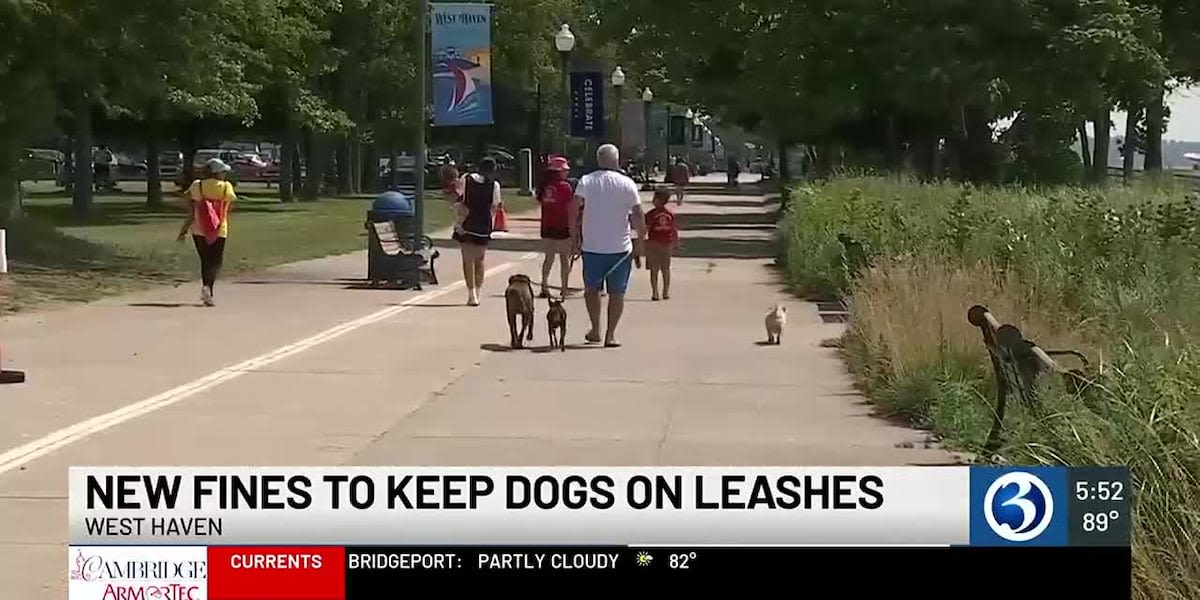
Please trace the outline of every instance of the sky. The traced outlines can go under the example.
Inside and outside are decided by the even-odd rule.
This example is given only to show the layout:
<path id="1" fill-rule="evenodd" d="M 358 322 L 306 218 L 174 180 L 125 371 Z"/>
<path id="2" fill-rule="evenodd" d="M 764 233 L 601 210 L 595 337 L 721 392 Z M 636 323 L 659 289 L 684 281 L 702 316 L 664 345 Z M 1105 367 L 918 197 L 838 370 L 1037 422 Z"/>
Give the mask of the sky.
<path id="1" fill-rule="evenodd" d="M 1200 142 L 1200 86 L 1186 89 L 1179 89 L 1169 97 L 1168 102 L 1171 109 L 1171 116 L 1167 131 L 1164 136 L 1165 140 Z M 1114 114 L 1113 135 L 1123 135 L 1125 126 L 1126 116 L 1122 111 Z"/>

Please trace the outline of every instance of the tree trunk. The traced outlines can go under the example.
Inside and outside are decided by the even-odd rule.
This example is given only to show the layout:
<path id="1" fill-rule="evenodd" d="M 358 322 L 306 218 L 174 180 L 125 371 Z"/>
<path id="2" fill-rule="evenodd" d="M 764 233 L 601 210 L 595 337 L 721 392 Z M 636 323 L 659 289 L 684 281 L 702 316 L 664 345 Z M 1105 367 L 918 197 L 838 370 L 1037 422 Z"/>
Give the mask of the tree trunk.
<path id="1" fill-rule="evenodd" d="M 296 147 L 294 129 L 289 118 L 289 122 L 285 127 L 284 137 L 280 145 L 279 170 L 279 189 L 281 202 L 288 203 L 295 201 L 294 186 L 299 174 L 295 167 L 295 159 Z"/>
<path id="2" fill-rule="evenodd" d="M 20 179 L 18 174 L 19 166 L 19 153 L 6 151 L 4 156 L 0 157 L 0 161 L 4 161 L 0 165 L 0 227 L 5 227 L 9 223 L 19 217 L 22 211 Z"/>
<path id="3" fill-rule="evenodd" d="M 1160 84 L 1155 91 L 1147 105 L 1146 114 L 1146 130 L 1145 151 L 1143 169 L 1148 172 L 1163 170 L 1162 141 L 1164 113 L 1164 89 Z"/>
<path id="4" fill-rule="evenodd" d="M 891 172 L 897 172 L 903 169 L 903 152 L 896 119 L 894 114 L 889 114 L 886 120 L 885 141 L 886 139 L 885 156 L 885 169 Z"/>
<path id="5" fill-rule="evenodd" d="M 65 139 L 61 149 L 64 159 L 61 167 L 62 171 L 59 177 L 59 182 L 64 188 L 66 195 L 73 195 L 74 183 L 75 162 L 74 158 L 75 154 L 74 150 L 75 146 L 74 138 L 68 135 Z"/>
<path id="6" fill-rule="evenodd" d="M 1135 160 L 1138 145 L 1137 132 L 1137 124 L 1141 117 L 1142 111 L 1141 107 L 1135 107 L 1128 111 L 1127 115 L 1123 147 L 1122 175 L 1123 181 L 1127 186 L 1131 182 L 1134 174 Z"/>
<path id="7" fill-rule="evenodd" d="M 378 172 L 378 151 L 375 144 L 362 144 L 359 165 L 359 170 L 361 181 L 359 190 L 363 193 L 373 193 L 377 191 L 379 175 Z"/>
<path id="8" fill-rule="evenodd" d="M 309 149 L 307 153 L 307 172 L 301 200 L 310 202 L 319 200 L 323 190 L 326 169 L 329 157 L 329 148 L 327 142 L 322 134 L 311 132 L 306 132 L 306 145 Z"/>
<path id="9" fill-rule="evenodd" d="M 72 195 L 72 209 L 78 215 L 87 215 L 91 210 L 93 199 L 93 154 L 92 149 L 93 141 L 91 117 L 92 113 L 92 107 L 86 95 L 81 93 L 76 99 L 74 110 L 75 167 L 74 172 L 74 187 Z"/>
<path id="10" fill-rule="evenodd" d="M 964 107 L 962 111 L 965 139 L 960 150 L 960 164 L 963 178 L 976 183 L 990 183 L 998 180 L 998 161 L 992 137 L 990 110 L 987 106 L 972 104 Z"/>
<path id="11" fill-rule="evenodd" d="M 350 147 L 349 174 L 352 194 L 358 194 L 362 193 L 361 178 L 363 145 L 357 135 L 351 140 Z"/>
<path id="12" fill-rule="evenodd" d="M 398 148 L 393 148 L 389 157 L 389 171 L 388 182 L 386 186 L 389 189 L 393 189 L 397 187 L 399 183 L 399 169 L 398 158 L 400 151 Z"/>
<path id="13" fill-rule="evenodd" d="M 1091 151 L 1086 126 L 1086 121 L 1078 123 L 1077 130 L 1080 146 L 1081 159 L 1084 167 L 1084 172 L 1089 175 L 1092 171 L 1092 162 Z"/>
<path id="14" fill-rule="evenodd" d="M 152 116 L 147 122 L 146 157 L 147 207 L 156 208 L 163 206 L 163 197 L 161 175 L 161 153 L 158 123 Z"/>
<path id="15" fill-rule="evenodd" d="M 194 166 L 195 156 L 198 144 L 198 126 L 196 119 L 192 119 L 187 125 L 186 129 L 181 141 L 181 149 L 183 164 L 181 165 L 182 181 L 185 186 L 189 185 L 198 178 Z"/>
<path id="16" fill-rule="evenodd" d="M 351 147 L 350 134 L 338 137 L 336 149 L 336 158 L 337 194 L 341 196 L 352 194 L 353 190 L 351 160 Z"/>
<path id="17" fill-rule="evenodd" d="M 1111 107 L 1105 106 L 1097 114 L 1093 122 L 1094 132 L 1094 138 L 1092 168 L 1092 182 L 1100 185 L 1106 185 L 1108 177 L 1108 158 L 1111 135 Z"/>
<path id="18" fill-rule="evenodd" d="M 924 181 L 931 181 L 937 179 L 936 159 L 938 151 L 938 138 L 936 134 L 930 132 L 921 134 L 919 138 L 915 140 L 915 166 L 918 176 Z"/>
<path id="19" fill-rule="evenodd" d="M 837 151 L 836 144 L 825 142 L 819 145 L 816 152 L 816 174 L 818 178 L 826 179 L 832 176 L 835 169 L 835 155 Z"/>
<path id="20" fill-rule="evenodd" d="M 307 144 L 304 144 L 304 133 L 301 132 L 299 127 L 293 126 L 292 131 L 292 196 L 299 199 L 304 190 L 304 181 L 308 172 L 305 168 L 305 164 L 312 162 L 312 158 L 305 153 L 308 151 Z"/>
<path id="21" fill-rule="evenodd" d="M 91 162 L 91 106 L 83 95 L 76 104 L 76 119 L 74 119 L 74 135 L 76 162 L 74 169 L 74 189 L 71 194 L 71 207 L 77 215 L 87 215 L 91 210 L 91 187 L 92 183 Z"/>
<path id="22" fill-rule="evenodd" d="M 779 165 L 779 179 L 781 195 L 781 207 L 786 210 L 790 206 L 791 198 L 791 191 L 789 186 L 791 179 L 791 172 L 789 160 L 788 144 L 786 140 L 778 139 Z"/>

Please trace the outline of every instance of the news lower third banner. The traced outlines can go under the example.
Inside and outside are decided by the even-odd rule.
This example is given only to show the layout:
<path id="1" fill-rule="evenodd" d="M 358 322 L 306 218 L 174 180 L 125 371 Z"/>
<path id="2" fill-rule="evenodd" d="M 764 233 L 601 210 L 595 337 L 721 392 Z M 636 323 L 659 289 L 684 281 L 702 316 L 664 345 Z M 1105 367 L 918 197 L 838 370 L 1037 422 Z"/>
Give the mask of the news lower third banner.
<path id="1" fill-rule="evenodd" d="M 431 37 L 433 126 L 480 126 L 493 124 L 491 56 L 491 41 L 492 5 L 480 3 L 444 3 L 436 2 L 431 4 Z"/>
<path id="2" fill-rule="evenodd" d="M 570 132 L 571 136 L 592 139 L 603 138 L 605 131 L 604 126 L 605 122 L 604 95 L 604 74 L 600 72 L 573 72 L 570 76 L 571 102 L 570 107 L 571 111 Z"/>
<path id="3" fill-rule="evenodd" d="M 495 468 L 491 467 L 75 467 L 69 475 L 69 538 L 71 545 L 332 545 L 547 545 L 690 546 L 734 545 L 875 546 L 1129 546 L 1131 490 L 1127 468 L 1069 468 L 903 467 L 872 468 L 676 467 Z"/>

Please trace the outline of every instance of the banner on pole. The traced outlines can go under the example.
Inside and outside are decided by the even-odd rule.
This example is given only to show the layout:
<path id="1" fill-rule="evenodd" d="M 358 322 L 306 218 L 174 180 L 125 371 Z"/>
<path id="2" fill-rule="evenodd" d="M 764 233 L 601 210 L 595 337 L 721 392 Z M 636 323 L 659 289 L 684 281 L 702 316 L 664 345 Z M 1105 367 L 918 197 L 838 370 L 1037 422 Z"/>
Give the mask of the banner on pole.
<path id="1" fill-rule="evenodd" d="M 603 98 L 604 74 L 600 72 L 576 72 L 571 74 L 571 114 L 570 133 L 573 137 L 588 138 L 602 138 L 604 134 L 604 107 Z"/>
<path id="2" fill-rule="evenodd" d="M 669 125 L 669 138 L 668 143 L 671 145 L 684 145 L 686 142 L 685 132 L 687 125 L 687 120 L 684 116 L 678 115 L 671 115 Z"/>
<path id="3" fill-rule="evenodd" d="M 433 3 L 431 35 L 433 127 L 493 125 L 494 121 L 492 101 L 491 64 L 491 5 L 478 3 Z"/>

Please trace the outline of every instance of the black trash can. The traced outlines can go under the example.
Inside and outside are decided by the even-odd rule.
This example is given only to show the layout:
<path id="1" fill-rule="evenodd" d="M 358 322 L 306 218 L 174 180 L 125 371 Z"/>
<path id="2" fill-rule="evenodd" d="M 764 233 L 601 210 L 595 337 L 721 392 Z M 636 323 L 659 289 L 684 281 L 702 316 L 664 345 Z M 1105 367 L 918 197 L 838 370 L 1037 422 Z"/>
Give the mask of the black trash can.
<path id="1" fill-rule="evenodd" d="M 412 202 L 403 194 L 397 191 L 388 191 L 380 195 L 367 212 L 365 226 L 368 233 L 368 253 L 367 278 L 373 287 L 385 282 L 407 288 L 421 288 L 421 269 L 425 260 L 421 253 L 402 251 L 395 254 L 388 254 L 384 249 L 384 245 L 374 224 L 391 222 L 404 248 L 411 249 L 413 245 L 412 237 L 415 229 L 415 216 Z M 428 243 L 422 239 L 422 244 Z"/>

